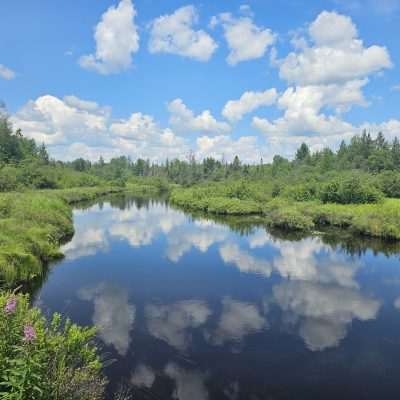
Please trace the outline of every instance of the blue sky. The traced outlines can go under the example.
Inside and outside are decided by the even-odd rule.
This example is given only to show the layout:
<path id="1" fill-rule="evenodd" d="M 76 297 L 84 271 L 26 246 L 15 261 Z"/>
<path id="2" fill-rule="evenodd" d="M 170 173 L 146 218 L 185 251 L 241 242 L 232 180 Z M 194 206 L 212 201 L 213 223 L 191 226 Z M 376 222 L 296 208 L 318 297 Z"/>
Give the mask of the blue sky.
<path id="1" fill-rule="evenodd" d="M 400 0 L 289 0 L 278 2 L 270 0 L 188 2 L 175 0 L 104 0 L 72 2 L 48 1 L 35 2 L 14 0 L 1 2 L 0 11 L 2 16 L 0 50 L 0 99 L 5 102 L 14 126 L 22 128 L 25 135 L 47 144 L 52 155 L 61 159 L 111 157 L 126 154 L 133 158 L 142 157 L 161 161 L 168 157 L 185 158 L 191 150 L 200 159 L 207 156 L 231 159 L 237 154 L 245 161 L 256 162 L 262 157 L 268 161 L 277 153 L 290 157 L 301 142 L 305 141 L 315 150 L 335 145 L 366 128 L 374 134 L 381 130 L 390 138 L 400 134 L 400 78 L 398 67 L 400 60 Z"/>

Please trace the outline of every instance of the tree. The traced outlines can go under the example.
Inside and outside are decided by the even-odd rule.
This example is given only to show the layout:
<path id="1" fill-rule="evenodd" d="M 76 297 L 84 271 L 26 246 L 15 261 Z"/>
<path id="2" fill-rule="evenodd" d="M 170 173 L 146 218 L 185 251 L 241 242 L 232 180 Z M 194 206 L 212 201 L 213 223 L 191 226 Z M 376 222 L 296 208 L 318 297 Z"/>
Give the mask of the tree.
<path id="1" fill-rule="evenodd" d="M 310 150 L 307 144 L 306 143 L 302 143 L 300 147 L 297 151 L 295 156 L 295 160 L 299 162 L 303 162 L 308 160 L 310 157 Z"/>
<path id="2" fill-rule="evenodd" d="M 241 164 L 239 157 L 236 155 L 234 158 L 233 162 L 232 163 L 232 170 L 235 171 L 239 171 Z"/>

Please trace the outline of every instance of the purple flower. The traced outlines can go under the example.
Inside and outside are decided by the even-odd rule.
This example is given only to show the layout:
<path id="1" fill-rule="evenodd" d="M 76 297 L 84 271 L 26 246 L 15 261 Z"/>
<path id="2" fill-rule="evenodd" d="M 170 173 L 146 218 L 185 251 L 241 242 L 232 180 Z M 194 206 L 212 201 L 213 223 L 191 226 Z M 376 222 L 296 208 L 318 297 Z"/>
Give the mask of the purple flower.
<path id="1" fill-rule="evenodd" d="M 26 325 L 24 328 L 24 340 L 27 342 L 31 342 L 36 339 L 36 333 L 34 327 L 31 325 Z"/>
<path id="2" fill-rule="evenodd" d="M 5 306 L 4 305 L 4 310 L 7 315 L 12 314 L 16 311 L 17 301 L 18 300 L 14 297 L 12 297 L 8 299 Z"/>

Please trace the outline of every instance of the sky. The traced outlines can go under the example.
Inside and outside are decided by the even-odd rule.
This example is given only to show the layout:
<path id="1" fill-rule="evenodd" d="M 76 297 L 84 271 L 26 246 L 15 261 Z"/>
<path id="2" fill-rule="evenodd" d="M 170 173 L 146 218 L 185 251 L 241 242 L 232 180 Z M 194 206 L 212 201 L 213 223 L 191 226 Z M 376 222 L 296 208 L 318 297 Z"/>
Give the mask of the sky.
<path id="1" fill-rule="evenodd" d="M 374 135 L 381 131 L 390 139 L 400 135 L 400 41 L 400 0 L 220 0 L 187 1 L 177 0 L 109 0 L 53 1 L 3 0 L 0 5 L 0 100 L 5 103 L 14 128 L 21 128 L 25 136 L 46 144 L 52 157 L 63 160 L 70 160 L 81 157 L 95 161 L 102 155 L 106 159 L 123 155 L 160 162 L 174 158 L 186 159 L 192 153 L 199 160 L 209 156 L 230 161 L 237 155 L 245 162 L 270 161 L 276 153 L 291 158 L 300 144 L 304 141 L 315 151 L 328 147 L 334 148 L 366 129 Z"/>

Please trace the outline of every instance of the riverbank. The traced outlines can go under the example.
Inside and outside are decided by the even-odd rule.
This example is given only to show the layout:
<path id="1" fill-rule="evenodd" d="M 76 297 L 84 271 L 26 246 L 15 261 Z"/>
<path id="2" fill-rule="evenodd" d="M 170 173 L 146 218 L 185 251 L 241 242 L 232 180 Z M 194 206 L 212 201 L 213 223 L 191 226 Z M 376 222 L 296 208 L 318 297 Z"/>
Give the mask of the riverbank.
<path id="1" fill-rule="evenodd" d="M 74 232 L 72 217 L 72 209 L 71 205 L 80 201 L 91 200 L 104 195 L 120 192 L 126 189 L 113 187 L 105 188 L 85 188 L 62 190 L 52 190 L 4 193 L 0 194 L 0 276 L 3 284 L 9 286 L 15 283 L 30 280 L 42 272 L 43 265 L 49 261 L 63 256 L 59 249 L 61 243 L 71 237 Z"/>
<path id="2" fill-rule="evenodd" d="M 400 240 L 400 199 L 385 199 L 375 204 L 326 204 L 316 201 L 297 202 L 289 199 L 278 197 L 273 199 L 257 200 L 242 199 L 238 198 L 218 197 L 195 188 L 180 188 L 172 191 L 170 198 L 171 203 L 188 210 L 204 212 L 217 215 L 257 215 L 262 216 L 264 223 L 270 227 L 302 231 L 313 231 L 322 226 L 332 226 L 345 228 L 359 234 L 367 236 L 395 240 Z"/>

